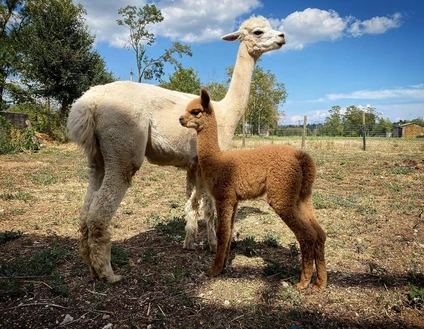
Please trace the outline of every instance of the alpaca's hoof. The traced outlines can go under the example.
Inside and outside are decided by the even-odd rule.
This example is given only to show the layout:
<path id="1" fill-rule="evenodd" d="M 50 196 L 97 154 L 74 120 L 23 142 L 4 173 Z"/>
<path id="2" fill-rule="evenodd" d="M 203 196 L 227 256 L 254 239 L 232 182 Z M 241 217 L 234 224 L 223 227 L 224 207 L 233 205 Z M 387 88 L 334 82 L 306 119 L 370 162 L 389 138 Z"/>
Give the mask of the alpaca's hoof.
<path id="1" fill-rule="evenodd" d="M 300 282 L 295 284 L 294 283 L 294 287 L 297 289 L 301 290 L 306 289 L 309 285 L 309 283 L 304 283 Z"/>
<path id="2" fill-rule="evenodd" d="M 217 251 L 217 245 L 215 241 L 215 243 L 211 242 L 209 242 L 209 248 L 212 253 L 216 253 Z"/>
<path id="3" fill-rule="evenodd" d="M 184 242 L 183 247 L 185 249 L 191 250 L 195 250 L 195 245 L 194 241 L 190 241 L 186 239 Z"/>
<path id="4" fill-rule="evenodd" d="M 325 284 L 323 285 L 314 284 L 312 288 L 314 291 L 319 292 L 324 290 L 325 288 Z"/>
<path id="5" fill-rule="evenodd" d="M 106 281 L 109 283 L 115 283 L 121 281 L 122 277 L 121 275 L 117 275 L 113 274 L 114 275 L 111 275 L 107 277 L 105 277 Z"/>
<path id="6" fill-rule="evenodd" d="M 209 277 L 213 277 L 218 275 L 221 271 L 221 269 L 212 268 L 207 272 L 207 276 Z"/>

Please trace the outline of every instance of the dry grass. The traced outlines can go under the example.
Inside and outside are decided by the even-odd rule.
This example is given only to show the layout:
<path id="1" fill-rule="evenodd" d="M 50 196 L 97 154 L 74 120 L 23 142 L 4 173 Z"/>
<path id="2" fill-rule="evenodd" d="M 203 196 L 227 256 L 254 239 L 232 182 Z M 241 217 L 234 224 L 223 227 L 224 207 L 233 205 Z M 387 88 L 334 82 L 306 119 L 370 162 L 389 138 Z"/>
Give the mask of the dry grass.
<path id="1" fill-rule="evenodd" d="M 109 323 L 118 328 L 199 328 L 424 328 L 424 312 L 419 300 L 424 294 L 424 204 L 424 162 L 422 142 L 408 148 L 403 144 L 374 146 L 369 142 L 369 151 L 365 152 L 348 140 L 327 141 L 309 140 L 307 145 L 318 166 L 318 175 L 315 187 L 314 202 L 318 219 L 328 235 L 327 254 L 329 281 L 327 289 L 321 293 L 294 290 L 291 285 L 299 273 L 297 247 L 293 235 L 262 200 L 244 202 L 239 209 L 230 265 L 222 276 L 211 279 L 204 276 L 214 257 L 205 246 L 205 227 L 201 221 L 197 251 L 182 250 L 183 223 L 185 196 L 185 173 L 172 167 L 158 167 L 147 163 L 141 167 L 111 224 L 114 239 L 113 262 L 116 272 L 125 276 L 123 281 L 115 285 L 93 281 L 78 255 L 78 214 L 88 182 L 83 158 L 74 146 L 50 146 L 35 154 L 23 153 L 11 156 L 0 156 L 0 230 L 3 234 L 0 242 L 0 328 L 57 328 L 68 313 L 74 320 L 60 326 L 68 328 L 102 328 Z M 248 144 L 254 146 L 265 142 L 260 140 Z M 409 297 L 414 290 L 418 297 L 414 300 Z M 298 139 L 289 143 L 300 146 Z"/>

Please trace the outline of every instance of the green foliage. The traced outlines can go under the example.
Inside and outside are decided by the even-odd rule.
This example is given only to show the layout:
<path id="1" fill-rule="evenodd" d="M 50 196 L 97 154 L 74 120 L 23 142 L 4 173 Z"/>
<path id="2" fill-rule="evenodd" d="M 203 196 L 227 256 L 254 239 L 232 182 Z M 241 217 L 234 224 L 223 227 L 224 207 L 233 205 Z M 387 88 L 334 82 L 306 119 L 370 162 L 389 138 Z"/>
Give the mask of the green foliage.
<path id="1" fill-rule="evenodd" d="M 299 264 L 295 262 L 291 262 L 290 265 L 286 265 L 281 263 L 277 263 L 273 262 L 268 264 L 264 267 L 263 272 L 265 276 L 275 276 L 283 280 L 293 283 L 297 282 L 298 278 L 300 277 L 301 271 Z"/>
<path id="2" fill-rule="evenodd" d="M 97 51 L 92 51 L 94 37 L 90 35 L 84 19 L 85 12 L 81 4 L 75 6 L 71 0 L 35 0 L 27 1 L 20 11 L 22 18 L 19 29 L 16 29 L 12 35 L 14 48 L 20 49 L 14 67 L 20 82 L 8 87 L 16 101 L 22 102 L 20 96 L 24 95 L 35 103 L 41 98 L 58 101 L 54 110 L 59 113 L 57 119 L 60 123 L 63 139 L 65 135 L 65 125 L 70 104 L 92 85 L 113 81 L 112 74 L 105 71 L 105 63 Z"/>
<path id="3" fill-rule="evenodd" d="M 124 248 L 122 245 L 117 245 L 113 244 L 111 248 L 111 265 L 119 267 L 120 266 L 127 265 L 129 262 L 129 254 Z"/>
<path id="4" fill-rule="evenodd" d="M 278 247 L 279 237 L 277 234 L 270 234 L 270 233 L 265 236 L 264 243 L 266 246 L 274 248 Z"/>
<path id="5" fill-rule="evenodd" d="M 147 4 L 140 8 L 129 5 L 118 10 L 118 14 L 123 18 L 116 21 L 118 25 L 126 27 L 130 33 L 128 48 L 132 48 L 135 52 L 138 77 L 138 81 L 155 79 L 159 81 L 164 74 L 164 64 L 168 63 L 179 69 L 183 68 L 175 57 L 176 54 L 180 58 L 185 54 L 192 57 L 191 47 L 174 41 L 171 48 L 165 50 L 162 55 L 154 59 L 147 56 L 147 47 L 152 46 L 156 39 L 153 33 L 147 30 L 147 25 L 155 24 L 163 21 L 163 17 L 161 11 L 153 4 Z"/>
<path id="6" fill-rule="evenodd" d="M 10 241 L 18 238 L 22 236 L 23 232 L 19 231 L 15 232 L 16 231 L 6 231 L 4 232 L 0 232 L 0 244 L 3 244 Z"/>
<path id="7" fill-rule="evenodd" d="M 180 217 L 175 217 L 166 223 L 159 223 L 156 225 L 156 229 L 160 232 L 166 235 L 172 240 L 178 241 L 182 241 L 184 239 L 185 235 L 185 222 L 184 218 Z"/>
<path id="8" fill-rule="evenodd" d="M 5 117 L 0 116 L 0 155 L 3 154 L 17 153 L 18 152 L 28 150 L 35 150 L 38 146 L 35 140 L 35 132 L 33 128 L 28 128 L 18 129 L 14 128 L 10 122 L 4 118 Z"/>
<path id="9" fill-rule="evenodd" d="M 245 116 L 249 128 L 248 132 L 252 134 L 261 134 L 264 129 L 270 130 L 277 127 L 279 119 L 285 115 L 284 112 L 279 111 L 279 107 L 285 103 L 287 96 L 286 89 L 284 83 L 278 82 L 276 76 L 270 70 L 266 71 L 259 66 L 256 66 L 253 73 L 249 100 Z M 231 66 L 226 69 L 229 80 L 233 73 L 234 66 Z M 242 122 L 240 122 L 236 130 L 237 133 L 241 133 Z"/>
<path id="10" fill-rule="evenodd" d="M 242 254 L 243 254 L 248 257 L 253 257 L 257 255 L 257 244 L 254 236 L 249 236 L 244 239 L 239 241 L 237 241 L 232 243 L 232 247 L 236 248 L 241 250 Z"/>
<path id="11" fill-rule="evenodd" d="M 168 89 L 188 93 L 195 94 L 199 94 L 201 86 L 200 78 L 198 76 L 198 72 L 191 67 L 187 69 L 181 68 L 177 70 L 171 75 L 169 75 L 169 82 L 163 82 L 158 86 Z"/>
<path id="12" fill-rule="evenodd" d="M 7 277 L 32 276 L 49 275 L 53 273 L 57 266 L 63 262 L 69 253 L 68 249 L 56 243 L 53 243 L 47 248 L 37 251 L 30 259 L 22 258 L 18 258 L 8 263 L 2 265 L 0 269 L 0 275 Z"/>

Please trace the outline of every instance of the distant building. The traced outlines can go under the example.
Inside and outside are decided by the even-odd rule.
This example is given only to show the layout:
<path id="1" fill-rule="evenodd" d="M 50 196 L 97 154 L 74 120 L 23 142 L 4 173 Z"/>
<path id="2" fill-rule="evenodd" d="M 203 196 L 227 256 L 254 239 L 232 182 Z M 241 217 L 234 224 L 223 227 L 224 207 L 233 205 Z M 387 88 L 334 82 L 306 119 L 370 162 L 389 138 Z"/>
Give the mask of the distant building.
<path id="1" fill-rule="evenodd" d="M 393 137 L 412 138 L 416 138 L 422 136 L 424 136 L 424 127 L 417 124 L 411 123 L 408 123 L 404 124 L 393 127 L 392 134 Z"/>

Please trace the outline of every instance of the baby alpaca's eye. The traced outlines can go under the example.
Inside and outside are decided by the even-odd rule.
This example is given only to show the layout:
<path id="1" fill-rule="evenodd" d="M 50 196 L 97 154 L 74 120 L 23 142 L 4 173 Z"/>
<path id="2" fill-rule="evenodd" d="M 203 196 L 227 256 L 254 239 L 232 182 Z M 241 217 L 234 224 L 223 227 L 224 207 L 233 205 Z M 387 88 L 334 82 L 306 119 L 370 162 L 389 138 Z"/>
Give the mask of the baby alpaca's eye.
<path id="1" fill-rule="evenodd" d="M 258 36 L 263 34 L 263 31 L 259 30 L 257 30 L 253 32 L 254 34 Z"/>
<path id="2" fill-rule="evenodd" d="M 191 113 L 192 115 L 196 116 L 202 111 L 198 110 L 192 110 Z"/>

